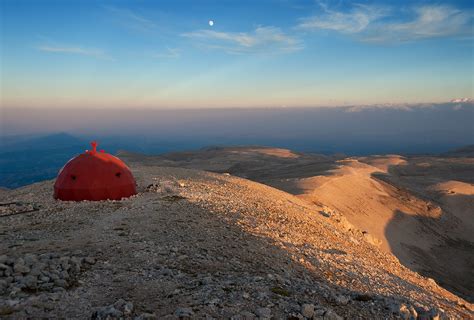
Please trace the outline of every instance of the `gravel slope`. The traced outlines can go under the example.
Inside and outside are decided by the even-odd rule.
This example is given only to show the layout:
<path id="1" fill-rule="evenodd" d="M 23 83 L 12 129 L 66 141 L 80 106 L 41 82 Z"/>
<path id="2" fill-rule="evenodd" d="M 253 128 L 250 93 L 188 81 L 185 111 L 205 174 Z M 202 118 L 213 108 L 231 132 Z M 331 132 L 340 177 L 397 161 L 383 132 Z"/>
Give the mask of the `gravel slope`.
<path id="1" fill-rule="evenodd" d="M 474 317 L 472 305 L 441 288 L 432 280 L 423 277 L 403 267 L 393 255 L 384 252 L 366 242 L 364 236 L 352 228 L 343 217 L 329 208 L 312 205 L 285 192 L 251 181 L 227 175 L 194 170 L 141 165 L 135 162 L 132 167 L 141 191 L 138 195 L 122 201 L 84 202 L 78 203 L 53 201 L 52 196 L 52 181 L 35 184 L 20 189 L 0 192 L 0 202 L 18 202 L 3 208 L 0 227 L 0 317 L 21 318 L 59 317 L 76 319 L 118 317 L 143 319 L 152 318 L 218 318 L 251 319 L 255 317 L 266 319 L 311 319 L 454 318 L 465 319 Z M 16 210 L 37 210 L 7 217 Z"/>
<path id="2" fill-rule="evenodd" d="M 433 278 L 439 285 L 472 303 L 474 299 L 474 230 L 473 226 L 474 200 L 474 159 L 466 157 L 422 156 L 403 157 L 398 155 L 389 155 L 360 157 L 330 156 L 297 152 L 269 147 L 242 146 L 238 147 L 217 147 L 185 152 L 170 153 L 158 156 L 147 156 L 123 152 L 119 155 L 129 163 L 157 165 L 204 170 L 220 173 L 227 173 L 271 186 L 292 194 L 310 203 L 328 207 L 332 214 L 342 215 L 349 221 L 351 229 L 359 229 L 367 240 L 381 249 L 396 256 L 404 266 L 427 277 Z"/>

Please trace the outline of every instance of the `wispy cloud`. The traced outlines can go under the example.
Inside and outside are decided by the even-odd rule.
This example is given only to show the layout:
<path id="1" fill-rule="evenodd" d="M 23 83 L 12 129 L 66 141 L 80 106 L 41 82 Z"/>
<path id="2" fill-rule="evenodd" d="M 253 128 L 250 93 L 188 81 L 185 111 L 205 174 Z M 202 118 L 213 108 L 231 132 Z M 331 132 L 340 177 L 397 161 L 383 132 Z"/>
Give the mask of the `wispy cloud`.
<path id="1" fill-rule="evenodd" d="M 180 56 L 181 50 L 177 48 L 171 48 L 167 47 L 165 51 L 152 54 L 151 57 L 156 58 L 177 58 Z"/>
<path id="2" fill-rule="evenodd" d="M 326 6 L 322 6 L 324 13 L 320 15 L 303 18 L 296 28 L 313 31 L 324 29 L 346 34 L 350 34 L 359 40 L 367 42 L 406 42 L 423 39 L 442 37 L 472 35 L 472 28 L 473 14 L 469 11 L 463 11 L 448 5 L 434 5 L 408 8 L 403 14 L 399 11 L 385 7 L 381 7 L 373 5 L 355 5 L 351 10 L 344 12 L 330 9 Z"/>
<path id="3" fill-rule="evenodd" d="M 96 58 L 102 59 L 113 60 L 100 49 L 85 48 L 78 46 L 68 46 L 46 45 L 41 45 L 36 48 L 41 51 L 54 53 L 73 54 L 77 55 L 90 56 Z"/>
<path id="4" fill-rule="evenodd" d="M 457 36 L 473 35 L 472 23 L 473 17 L 471 12 L 464 11 L 445 5 L 428 6 L 418 7 L 413 9 L 414 16 L 411 21 L 403 22 L 395 22 L 378 25 L 376 25 L 364 35 L 363 39 L 367 41 L 377 42 L 398 41 L 404 42 L 422 39 Z"/>
<path id="5" fill-rule="evenodd" d="M 372 23 L 388 14 L 388 10 L 385 8 L 375 6 L 361 5 L 356 5 L 350 12 L 344 12 L 332 10 L 325 6 L 320 6 L 323 8 L 324 14 L 305 18 L 303 18 L 297 28 L 309 30 L 324 29 L 336 31 L 343 33 L 357 33 L 363 31 Z"/>
<path id="6" fill-rule="evenodd" d="M 144 31 L 148 31 L 156 28 L 156 24 L 152 20 L 148 19 L 137 13 L 128 9 L 111 6 L 104 6 L 104 9 L 110 13 L 123 25 L 129 28 Z"/>
<path id="7" fill-rule="evenodd" d="M 223 32 L 211 30 L 202 30 L 181 34 L 184 37 L 193 39 L 201 46 L 208 49 L 219 49 L 229 53 L 239 54 L 244 53 L 280 53 L 296 51 L 303 48 L 302 44 L 298 39 L 286 34 L 276 27 L 257 27 L 253 32 Z"/>

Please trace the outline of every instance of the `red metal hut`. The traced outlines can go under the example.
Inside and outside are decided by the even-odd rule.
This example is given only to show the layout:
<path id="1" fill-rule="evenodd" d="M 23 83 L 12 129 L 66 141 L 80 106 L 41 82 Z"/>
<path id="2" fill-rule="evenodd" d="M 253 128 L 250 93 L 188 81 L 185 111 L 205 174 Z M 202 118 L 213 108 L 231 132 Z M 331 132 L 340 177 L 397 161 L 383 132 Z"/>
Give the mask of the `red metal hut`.
<path id="1" fill-rule="evenodd" d="M 136 194 L 136 182 L 129 168 L 118 158 L 103 151 L 97 152 L 97 144 L 95 141 L 91 143 L 92 149 L 70 160 L 60 171 L 54 185 L 54 198 L 62 200 L 73 201 L 89 200 L 94 201 L 111 199 L 112 200 L 118 200 Z"/>

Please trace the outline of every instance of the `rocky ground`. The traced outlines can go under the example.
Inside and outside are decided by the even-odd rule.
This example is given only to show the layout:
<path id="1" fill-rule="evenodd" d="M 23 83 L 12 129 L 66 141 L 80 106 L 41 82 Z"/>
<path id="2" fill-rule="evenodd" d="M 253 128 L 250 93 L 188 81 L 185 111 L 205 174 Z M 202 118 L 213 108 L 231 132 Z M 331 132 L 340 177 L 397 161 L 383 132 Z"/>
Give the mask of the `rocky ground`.
<path id="1" fill-rule="evenodd" d="M 402 266 L 394 256 L 369 243 L 363 233 L 351 227 L 345 218 L 330 207 L 311 204 L 285 192 L 254 182 L 229 175 L 193 170 L 135 164 L 131 165 L 139 186 L 139 195 L 121 201 L 83 202 L 61 202 L 52 199 L 52 181 L 39 183 L 15 190 L 0 192 L 0 202 L 4 205 L 0 215 L 0 318 L 145 319 L 211 318 L 251 319 L 466 319 L 474 317 L 472 305 L 438 286 L 434 280 L 422 276 Z"/>
<path id="2" fill-rule="evenodd" d="M 227 173 L 271 186 L 292 194 L 309 203 L 327 207 L 332 213 L 344 218 L 347 229 L 359 229 L 368 241 L 388 253 L 395 255 L 403 265 L 427 277 L 433 278 L 441 286 L 473 303 L 474 296 L 474 158 L 466 152 L 473 148 L 464 148 L 446 155 L 415 156 L 384 155 L 380 156 L 352 157 L 295 152 L 290 150 L 268 147 L 248 146 L 232 147 L 211 147 L 193 151 L 172 153 L 156 156 L 147 156 L 123 152 L 119 155 L 129 163 L 143 165 L 158 165 L 197 169 L 221 173 Z"/>

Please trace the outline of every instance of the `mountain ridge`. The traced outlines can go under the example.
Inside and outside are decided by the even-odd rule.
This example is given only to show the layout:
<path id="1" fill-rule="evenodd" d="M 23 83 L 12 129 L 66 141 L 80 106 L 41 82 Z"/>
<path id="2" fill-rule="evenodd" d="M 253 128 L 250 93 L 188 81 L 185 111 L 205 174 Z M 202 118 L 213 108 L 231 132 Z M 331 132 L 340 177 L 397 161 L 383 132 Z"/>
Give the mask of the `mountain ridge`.
<path id="1" fill-rule="evenodd" d="M 112 305 L 120 299 L 133 303 L 133 314 L 153 314 L 158 317 L 241 317 L 281 317 L 310 315 L 309 318 L 339 319 L 343 317 L 396 318 L 404 315 L 469 317 L 472 313 L 472 305 L 438 286 L 434 281 L 423 277 L 400 265 L 398 260 L 366 242 L 360 233 L 348 231 L 341 216 L 321 214 L 328 209 L 312 205 L 283 191 L 238 177 L 195 170 L 154 166 L 141 166 L 135 163 L 131 167 L 137 179 L 140 194 L 122 201 L 90 202 L 57 202 L 51 198 L 52 181 L 39 183 L 2 194 L 2 201 L 12 200 L 35 204 L 41 208 L 37 213 L 7 217 L 0 230 L 2 252 L 20 239 L 35 237 L 35 241 L 22 240 L 13 255 L 18 259 L 26 254 L 56 251 L 63 255 L 78 249 L 97 260 L 87 271 L 81 271 L 78 283 L 65 291 L 43 292 L 39 303 L 30 293 L 17 293 L 17 302 L 11 306 L 11 317 L 20 317 L 26 312 L 75 318 L 88 313 L 103 312 L 102 305 Z"/>

